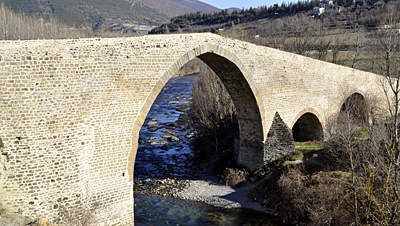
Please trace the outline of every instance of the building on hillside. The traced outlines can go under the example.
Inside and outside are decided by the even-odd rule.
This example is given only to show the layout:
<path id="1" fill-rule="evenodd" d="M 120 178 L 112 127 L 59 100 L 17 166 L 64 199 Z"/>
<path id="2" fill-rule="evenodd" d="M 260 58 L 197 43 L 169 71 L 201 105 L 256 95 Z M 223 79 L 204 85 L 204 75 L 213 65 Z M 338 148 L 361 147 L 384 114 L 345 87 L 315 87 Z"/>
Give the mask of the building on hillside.
<path id="1" fill-rule="evenodd" d="M 314 7 L 313 12 L 313 14 L 314 16 L 318 16 L 322 14 L 323 12 L 324 14 L 325 9 L 320 7 Z"/>
<path id="2" fill-rule="evenodd" d="M 327 1 L 325 2 L 319 3 L 319 8 L 325 8 L 323 9 L 328 10 L 332 8 L 333 8 L 333 1 Z"/>
<path id="3" fill-rule="evenodd" d="M 314 16 L 318 16 L 320 15 L 326 11 L 332 9 L 334 7 L 333 2 L 334 1 L 327 1 L 325 2 L 319 3 L 319 6 L 318 7 L 314 7 L 313 10 L 313 14 Z"/>

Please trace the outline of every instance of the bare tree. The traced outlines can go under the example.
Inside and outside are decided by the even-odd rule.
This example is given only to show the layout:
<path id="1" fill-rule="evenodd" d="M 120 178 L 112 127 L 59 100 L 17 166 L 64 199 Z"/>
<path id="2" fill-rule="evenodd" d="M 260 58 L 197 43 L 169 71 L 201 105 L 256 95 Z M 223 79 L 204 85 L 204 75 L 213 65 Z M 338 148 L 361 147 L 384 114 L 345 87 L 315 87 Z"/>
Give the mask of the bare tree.
<path id="1" fill-rule="evenodd" d="M 348 53 L 349 55 L 349 60 L 351 60 L 351 68 L 358 68 L 358 64 L 360 60 L 361 59 L 362 59 L 364 54 L 368 51 L 366 51 L 367 46 L 368 48 L 367 41 L 365 38 L 365 33 L 364 29 L 361 25 L 355 24 L 353 28 L 353 34 L 351 37 L 350 35 L 351 39 L 350 43 L 352 43 L 352 44 Z"/>
<path id="2" fill-rule="evenodd" d="M 206 65 L 202 65 L 201 68 L 199 78 L 194 83 L 192 87 L 192 97 L 188 113 L 194 125 L 198 126 L 203 131 L 208 134 L 212 134 L 213 139 L 208 141 L 214 144 L 215 149 L 215 153 L 218 153 L 220 144 L 230 137 L 224 137 L 220 138 L 219 131 L 225 127 L 234 124 L 234 120 L 236 112 L 233 102 L 231 99 L 229 94 L 216 74 Z"/>
<path id="3" fill-rule="evenodd" d="M 330 135 L 331 139 L 330 142 L 331 146 L 335 147 L 332 151 L 337 152 L 333 155 L 340 155 L 342 151 L 345 155 L 343 159 L 339 157 L 342 165 L 349 170 L 350 176 L 350 182 L 347 184 L 351 191 L 353 203 L 354 224 L 359 226 L 359 209 L 358 205 L 359 193 L 359 176 L 358 174 L 360 165 L 360 153 L 364 151 L 360 149 L 360 145 L 366 138 L 363 132 L 368 125 L 369 120 L 368 119 L 369 108 L 364 98 L 359 94 L 353 94 L 347 98 L 343 104 L 335 125 L 335 129 L 330 131 L 334 133 Z"/>
<path id="4" fill-rule="evenodd" d="M 338 63 L 338 55 L 340 51 L 341 51 L 344 46 L 344 43 L 347 38 L 348 38 L 348 34 L 344 33 L 340 33 L 340 34 L 335 36 L 333 42 L 335 42 L 331 45 L 332 57 L 332 63 Z"/>
<path id="5" fill-rule="evenodd" d="M 376 137 L 377 131 L 385 135 L 379 140 L 373 141 L 373 147 L 376 147 L 367 160 L 365 166 L 365 184 L 370 187 L 370 191 L 365 193 L 370 201 L 370 219 L 383 225 L 395 225 L 400 223 L 400 182 L 399 123 L 398 124 L 400 97 L 400 62 L 399 58 L 400 36 L 398 31 L 394 29 L 400 18 L 398 9 L 398 5 L 391 6 L 389 5 L 385 13 L 382 17 L 381 28 L 375 35 L 374 49 L 375 51 L 375 59 L 378 71 L 383 76 L 382 85 L 386 96 L 389 115 L 389 119 L 378 127 L 371 129 L 371 137 Z M 380 185 L 377 188 L 376 184 Z"/>
<path id="6" fill-rule="evenodd" d="M 313 19 L 304 14 L 298 14 L 288 18 L 285 25 L 289 37 L 284 44 L 284 49 L 295 53 L 307 56 L 312 56 L 316 58 L 324 61 L 326 57 L 331 44 L 330 40 L 325 37 L 325 30 L 323 26 L 321 21 Z"/>

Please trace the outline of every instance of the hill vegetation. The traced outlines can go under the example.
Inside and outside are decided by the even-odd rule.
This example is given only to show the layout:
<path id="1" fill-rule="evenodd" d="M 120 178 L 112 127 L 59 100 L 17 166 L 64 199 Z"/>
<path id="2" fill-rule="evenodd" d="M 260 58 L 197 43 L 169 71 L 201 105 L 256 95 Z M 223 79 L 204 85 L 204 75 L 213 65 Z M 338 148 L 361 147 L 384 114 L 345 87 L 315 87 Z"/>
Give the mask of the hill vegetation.
<path id="1" fill-rule="evenodd" d="M 154 34 L 158 34 L 163 33 L 167 30 L 174 32 L 178 30 L 178 27 L 184 31 L 185 29 L 193 31 L 190 27 L 200 27 L 200 32 L 208 31 L 215 32 L 217 28 L 228 28 L 233 24 L 243 24 L 264 19 L 273 19 L 284 18 L 303 13 L 311 16 L 313 7 L 314 8 L 324 1 L 318 0 L 314 0 L 310 1 L 299 1 L 296 3 L 283 3 L 280 5 L 276 4 L 269 6 L 263 6 L 256 8 L 243 9 L 239 11 L 234 10 L 234 11 L 223 10 L 216 13 L 204 13 L 200 12 L 187 14 L 171 18 L 170 23 L 166 23 L 161 26 L 154 29 L 149 33 Z M 370 28 L 374 28 L 379 20 L 379 6 L 376 6 L 374 1 L 370 1 L 367 3 L 355 3 L 352 1 L 340 0 L 335 3 L 336 10 L 330 10 L 315 19 L 329 22 L 326 26 L 334 27 L 338 23 L 335 21 L 345 21 L 345 25 L 349 27 L 353 23 L 357 23 Z M 348 15 L 357 18 L 349 20 Z M 169 29 L 165 29 L 167 25 Z"/>
<path id="2" fill-rule="evenodd" d="M 14 11 L 24 13 L 31 16 L 41 17 L 47 20 L 51 17 L 56 19 L 61 23 L 74 27 L 81 28 L 83 27 L 92 29 L 105 31 L 114 25 L 120 23 L 129 26 L 137 25 L 141 24 L 151 26 L 159 25 L 169 20 L 171 15 L 177 15 L 195 11 L 191 9 L 165 0 L 163 1 L 174 5 L 168 8 L 163 6 L 166 9 L 163 11 L 159 8 L 155 9 L 151 7 L 163 0 L 149 0 L 144 4 L 140 2 L 134 3 L 122 0 L 71 0 L 67 1 L 61 0 L 0 0 L 4 4 Z M 172 13 L 167 13 L 173 9 Z"/>
<path id="3" fill-rule="evenodd" d="M 73 38 L 86 37 L 90 36 L 89 32 L 82 30 L 68 27 L 60 23 L 54 18 L 50 18 L 46 21 L 44 20 L 40 20 L 35 17 L 31 17 L 27 16 L 22 13 L 17 13 L 11 10 L 2 4 L 0 4 L 0 39 L 6 40 L 19 39 L 32 39 L 55 38 Z"/>
<path id="4" fill-rule="evenodd" d="M 196 9 L 176 3 L 172 1 L 166 0 L 124 0 L 126 1 L 135 4 L 141 4 L 153 9 L 159 13 L 163 14 L 170 18 L 184 14 L 196 12 Z"/>
<path id="5" fill-rule="evenodd" d="M 195 9 L 197 11 L 199 11 L 207 13 L 212 13 L 221 11 L 221 9 L 219 9 L 213 6 L 203 2 L 195 0 L 169 0 L 169 1 L 178 3 L 179 4 Z"/>
<path id="6" fill-rule="evenodd" d="M 320 4 L 320 0 L 314 0 L 295 3 L 276 5 L 264 7 L 244 9 L 230 13 L 227 9 L 218 13 L 208 14 L 199 12 L 187 14 L 172 18 L 170 23 L 166 23 L 150 31 L 151 34 L 168 33 L 213 32 L 227 37 L 234 38 L 299 54 L 367 71 L 373 71 L 377 68 L 371 63 L 371 54 L 369 42 L 375 31 L 379 30 L 381 18 L 387 8 L 393 6 L 398 1 L 356 2 L 338 1 L 329 9 L 320 15 L 316 16 L 312 14 L 313 7 Z"/>
<path id="7" fill-rule="evenodd" d="M 78 28 L 89 28 L 94 30 L 96 35 L 103 36 L 105 32 L 118 32 L 122 34 L 130 33 L 131 35 L 136 34 L 146 34 L 150 27 L 157 26 L 168 21 L 172 17 L 178 16 L 183 14 L 194 13 L 198 11 L 213 12 L 220 10 L 205 3 L 195 0 L 67 0 L 0 0 L 0 3 L 3 3 L 12 10 L 48 20 L 51 16 L 61 23 Z M 143 26 L 148 26 L 147 30 L 143 30 Z"/>

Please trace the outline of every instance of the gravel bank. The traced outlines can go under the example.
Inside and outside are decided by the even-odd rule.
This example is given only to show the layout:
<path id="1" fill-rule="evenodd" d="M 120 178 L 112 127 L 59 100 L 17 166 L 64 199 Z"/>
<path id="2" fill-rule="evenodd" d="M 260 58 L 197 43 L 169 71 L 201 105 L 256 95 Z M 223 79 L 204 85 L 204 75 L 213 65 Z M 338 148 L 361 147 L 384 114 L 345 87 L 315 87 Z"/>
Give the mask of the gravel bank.
<path id="1" fill-rule="evenodd" d="M 221 182 L 213 180 L 193 180 L 189 182 L 189 186 L 176 194 L 179 199 L 198 201 L 203 202 L 216 207 L 227 208 L 246 208 L 264 212 L 270 212 L 256 202 L 249 200 L 248 195 L 251 191 L 253 186 L 251 183 L 247 182 L 242 186 L 238 188 L 232 188 L 228 186 L 221 184 Z"/>
<path id="2" fill-rule="evenodd" d="M 199 201 L 216 207 L 225 208 L 246 208 L 269 213 L 271 214 L 271 211 L 269 211 L 254 200 L 249 200 L 248 195 L 254 186 L 249 182 L 247 182 L 238 188 L 234 188 L 224 185 L 215 177 L 209 175 L 198 180 L 187 180 L 165 179 L 162 180 L 158 179 L 135 179 L 135 192 L 149 194 L 153 194 L 172 197 L 185 200 Z"/>

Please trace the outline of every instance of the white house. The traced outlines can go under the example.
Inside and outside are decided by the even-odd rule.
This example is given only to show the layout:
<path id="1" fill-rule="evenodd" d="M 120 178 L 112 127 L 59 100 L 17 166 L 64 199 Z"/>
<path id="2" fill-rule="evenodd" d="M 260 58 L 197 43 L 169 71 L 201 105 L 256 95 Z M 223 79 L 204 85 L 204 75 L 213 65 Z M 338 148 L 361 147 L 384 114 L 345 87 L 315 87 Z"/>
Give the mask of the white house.
<path id="1" fill-rule="evenodd" d="M 317 15 L 317 16 L 322 14 L 323 12 L 324 14 L 325 8 L 318 7 L 314 7 L 313 11 L 313 15 Z"/>
<path id="2" fill-rule="evenodd" d="M 325 1 L 327 2 L 319 3 L 319 7 L 322 8 L 324 8 L 326 10 L 331 9 L 333 6 L 333 1 Z"/>

